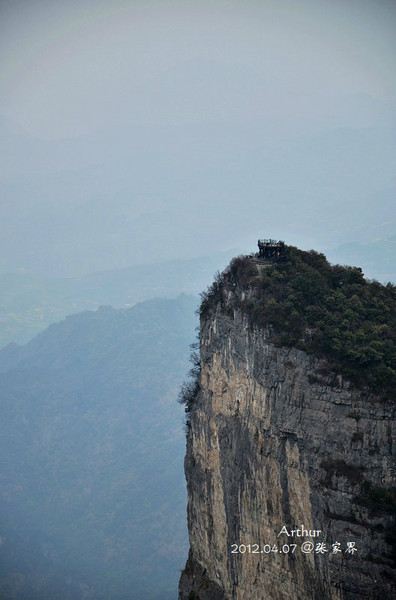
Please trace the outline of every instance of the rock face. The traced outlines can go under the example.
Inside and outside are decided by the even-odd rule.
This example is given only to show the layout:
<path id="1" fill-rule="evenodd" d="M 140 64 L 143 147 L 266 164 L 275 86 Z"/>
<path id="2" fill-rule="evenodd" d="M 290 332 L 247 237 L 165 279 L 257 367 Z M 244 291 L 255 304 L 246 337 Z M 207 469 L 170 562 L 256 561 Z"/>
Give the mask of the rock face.
<path id="1" fill-rule="evenodd" d="M 233 299 L 231 311 L 225 302 L 218 302 L 201 320 L 200 343 L 201 372 L 199 389 L 191 406 L 185 465 L 188 490 L 188 523 L 190 539 L 190 554 L 179 585 L 180 600 L 279 600 L 391 598 L 396 585 L 394 499 L 395 473 L 394 451 L 396 438 L 394 403 L 355 388 L 340 376 L 325 369 L 324 361 L 297 349 L 274 346 L 269 331 L 253 328 L 242 308 L 245 291 L 232 287 L 224 295 Z M 279 534 L 285 525 L 288 532 L 302 528 L 322 532 L 315 537 Z M 313 551 L 303 553 L 302 543 L 313 542 Z M 356 552 L 347 547 L 349 542 L 355 543 Z M 234 543 L 241 552 L 232 553 Z"/>

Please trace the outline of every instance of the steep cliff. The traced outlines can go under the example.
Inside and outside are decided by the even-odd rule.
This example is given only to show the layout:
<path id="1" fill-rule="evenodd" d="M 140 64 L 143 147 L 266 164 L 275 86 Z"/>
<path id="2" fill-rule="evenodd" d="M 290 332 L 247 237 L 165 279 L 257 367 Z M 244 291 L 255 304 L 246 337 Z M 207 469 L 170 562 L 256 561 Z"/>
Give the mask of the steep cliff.
<path id="1" fill-rule="evenodd" d="M 393 372 L 388 360 L 394 350 L 394 333 L 388 333 L 395 314 L 391 307 L 395 289 L 367 283 L 358 270 L 330 267 L 322 256 L 289 249 L 294 259 L 285 264 L 275 264 L 247 256 L 232 264 L 205 295 L 201 309 L 200 344 L 200 365 L 197 382 L 185 393 L 188 413 L 186 471 L 188 494 L 189 557 L 180 581 L 180 600 L 279 600 L 391 598 L 396 584 L 395 547 L 395 404 L 392 400 Z M 345 346 L 337 351 L 326 344 L 326 336 L 320 337 L 333 312 L 331 301 L 325 315 L 319 312 L 327 300 L 314 288 L 323 273 L 329 288 L 323 293 L 343 296 L 344 305 L 336 319 L 343 319 L 344 330 L 355 336 L 349 346 L 341 325 L 341 337 L 345 337 Z M 284 310 L 296 280 L 308 272 L 311 283 L 303 296 L 293 298 L 294 322 L 300 325 L 288 336 L 287 314 L 279 321 L 272 309 Z M 350 315 L 348 299 L 353 291 L 362 301 Z M 278 281 L 285 275 L 276 295 L 268 277 Z M 317 302 L 319 313 L 311 310 Z"/>

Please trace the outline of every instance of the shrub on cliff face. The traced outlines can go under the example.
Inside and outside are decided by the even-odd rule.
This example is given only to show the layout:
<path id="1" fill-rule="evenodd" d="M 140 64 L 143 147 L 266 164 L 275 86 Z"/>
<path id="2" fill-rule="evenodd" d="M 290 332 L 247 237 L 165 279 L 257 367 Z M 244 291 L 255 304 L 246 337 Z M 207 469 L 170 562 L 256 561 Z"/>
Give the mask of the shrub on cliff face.
<path id="1" fill-rule="evenodd" d="M 371 512 L 379 514 L 387 514 L 396 515 L 396 488 L 388 488 L 375 486 L 368 482 L 363 483 L 361 494 L 355 498 L 355 502 L 368 508 Z"/>
<path id="2" fill-rule="evenodd" d="M 211 285 L 206 290 L 201 293 L 201 304 L 199 310 L 199 314 L 202 316 L 208 312 L 210 308 L 216 305 L 217 303 L 222 302 L 223 295 L 222 294 L 224 280 L 223 279 L 223 274 L 217 272 Z"/>
<path id="3" fill-rule="evenodd" d="M 361 269 L 329 264 L 324 255 L 313 251 L 305 252 L 293 247 L 288 247 L 287 261 L 269 263 L 258 272 L 254 261 L 248 257 L 239 257 L 231 262 L 230 266 L 216 281 L 214 286 L 204 298 L 201 308 L 202 315 L 218 302 L 225 303 L 224 290 L 237 288 L 248 292 L 242 307 L 239 294 L 233 294 L 231 301 L 248 313 L 253 326 L 262 327 L 270 326 L 274 333 L 274 342 L 280 345 L 293 346 L 328 359 L 333 367 L 357 385 L 367 386 L 375 392 L 390 395 L 396 386 L 396 287 L 390 284 L 385 286 L 375 281 L 369 281 L 364 278 Z"/>
<path id="4" fill-rule="evenodd" d="M 195 399 L 200 389 L 200 376 L 201 372 L 200 357 L 198 352 L 199 348 L 199 341 L 198 341 L 190 345 L 191 350 L 190 357 L 191 368 L 188 375 L 188 379 L 183 383 L 179 391 L 178 400 L 180 404 L 184 405 L 186 416 L 186 427 L 189 428 L 191 410 Z"/>

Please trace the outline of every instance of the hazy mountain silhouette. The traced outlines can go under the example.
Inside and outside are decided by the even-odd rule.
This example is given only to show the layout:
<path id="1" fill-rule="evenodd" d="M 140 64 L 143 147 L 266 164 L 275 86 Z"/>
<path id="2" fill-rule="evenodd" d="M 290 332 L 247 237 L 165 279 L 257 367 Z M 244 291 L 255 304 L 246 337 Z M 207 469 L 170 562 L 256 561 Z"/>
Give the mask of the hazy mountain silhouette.
<path id="1" fill-rule="evenodd" d="M 118 308 L 132 306 L 137 302 L 156 297 L 166 297 L 171 298 L 183 293 L 196 295 L 210 283 L 215 272 L 225 266 L 235 251 L 231 251 L 189 260 L 180 260 L 161 262 L 149 265 L 138 265 L 123 269 L 98 272 L 79 278 L 54 278 L 22 273 L 0 274 L 0 347 L 12 342 L 25 343 L 50 324 L 60 320 L 70 314 L 86 310 L 93 310 L 108 304 Z"/>
<path id="2" fill-rule="evenodd" d="M 189 345 L 194 337 L 196 298 L 182 296 L 175 300 L 158 299 L 142 303 L 128 310 L 105 308 L 72 316 L 50 327 L 25 346 L 11 346 L 0 351 L 1 423 L 0 448 L 3 459 L 1 493 L 0 597 L 34 600 L 123 599 L 163 599 L 175 597 L 178 575 L 186 556 L 185 495 L 182 464 L 184 451 L 183 411 L 176 401 L 178 389 L 188 367 Z"/>
<path id="3" fill-rule="evenodd" d="M 334 262 L 340 262 L 352 265 L 359 264 L 368 278 L 373 278 L 385 283 L 389 281 L 396 282 L 396 234 L 383 239 L 380 235 L 374 240 L 368 240 L 364 243 L 352 242 L 348 242 L 332 250 L 328 254 L 330 259 Z"/>

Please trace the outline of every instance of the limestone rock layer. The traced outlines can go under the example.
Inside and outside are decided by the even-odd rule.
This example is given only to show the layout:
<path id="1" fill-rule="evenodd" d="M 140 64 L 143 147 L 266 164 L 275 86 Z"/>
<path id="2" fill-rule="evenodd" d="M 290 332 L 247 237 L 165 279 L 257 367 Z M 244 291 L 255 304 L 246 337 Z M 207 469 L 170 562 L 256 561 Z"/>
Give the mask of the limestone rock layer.
<path id="1" fill-rule="evenodd" d="M 395 405 L 389 400 L 378 398 L 355 388 L 342 378 L 323 369 L 323 361 L 300 350 L 275 346 L 268 332 L 252 327 L 242 310 L 227 311 L 220 302 L 201 320 L 200 344 L 201 366 L 199 389 L 191 407 L 185 464 L 188 492 L 189 557 L 180 581 L 179 600 L 328 600 L 392 598 L 396 587 L 395 554 L 396 531 L 390 491 L 395 484 Z M 317 538 L 278 535 L 284 525 L 289 532 L 301 528 L 321 532 Z M 300 547 L 307 541 L 313 541 L 314 550 L 305 554 Z M 345 551 L 351 541 L 357 551 Z M 293 543 L 297 546 L 293 552 L 286 547 Z M 316 551 L 317 543 L 323 543 L 322 551 Z M 234 544 L 243 551 L 233 553 Z"/>

